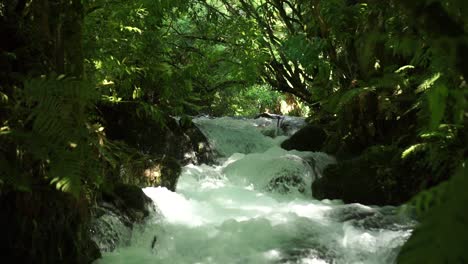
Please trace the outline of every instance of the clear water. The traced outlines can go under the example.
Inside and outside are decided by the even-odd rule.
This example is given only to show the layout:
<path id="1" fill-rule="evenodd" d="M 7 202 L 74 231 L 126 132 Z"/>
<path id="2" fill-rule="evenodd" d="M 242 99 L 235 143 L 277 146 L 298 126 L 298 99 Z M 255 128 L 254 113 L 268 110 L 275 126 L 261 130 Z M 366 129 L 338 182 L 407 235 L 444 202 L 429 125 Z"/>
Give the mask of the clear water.
<path id="1" fill-rule="evenodd" d="M 392 263 L 402 245 L 411 233 L 412 221 L 397 213 L 394 207 L 371 207 L 358 204 L 344 204 L 340 201 L 320 201 L 312 199 L 310 184 L 334 159 L 325 154 L 282 150 L 278 146 L 285 137 L 270 138 L 264 136 L 256 120 L 223 118 L 195 120 L 198 125 L 208 137 L 211 143 L 223 157 L 217 166 L 185 166 L 175 193 L 163 188 L 145 188 L 144 192 L 154 201 L 160 212 L 143 230 L 134 232 L 131 245 L 106 254 L 96 263 L 198 263 L 203 264 L 216 263 L 223 264 L 236 263 L 249 264 L 260 263 Z"/>

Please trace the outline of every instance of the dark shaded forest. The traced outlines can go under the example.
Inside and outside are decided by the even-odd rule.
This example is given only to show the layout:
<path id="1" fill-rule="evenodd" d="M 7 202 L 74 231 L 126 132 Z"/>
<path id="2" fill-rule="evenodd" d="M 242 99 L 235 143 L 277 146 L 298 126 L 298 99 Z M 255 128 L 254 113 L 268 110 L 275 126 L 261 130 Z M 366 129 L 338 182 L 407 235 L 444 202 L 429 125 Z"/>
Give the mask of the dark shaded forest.
<path id="1" fill-rule="evenodd" d="M 305 116 L 310 128 L 300 135 L 299 144 L 284 148 L 326 152 L 338 158 L 338 164 L 329 167 L 324 176 L 311 187 L 315 197 L 378 205 L 397 205 L 418 219 L 419 224 L 398 256 L 398 263 L 468 263 L 466 248 L 468 241 L 468 170 L 466 166 L 468 138 L 468 2 L 464 0 L 361 0 L 131 0 L 0 0 L 0 196 L 1 220 L 0 259 L 5 263 L 90 263 L 100 256 L 99 250 L 90 238 L 88 225 L 95 214 L 94 205 L 102 200 L 114 199 L 117 193 L 140 192 L 137 187 L 161 185 L 175 188 L 175 179 L 165 175 L 180 174 L 181 165 L 185 165 L 184 150 L 195 147 L 202 158 L 209 150 L 198 148 L 199 142 L 179 140 L 179 136 L 194 132 L 193 117 L 199 115 L 253 117 L 260 113 Z M 159 165 L 163 178 L 155 180 L 144 179 L 144 170 Z M 320 128 L 321 143 L 310 143 Z M 122 177 L 122 167 L 129 173 Z M 173 116 L 181 117 L 177 124 Z"/>

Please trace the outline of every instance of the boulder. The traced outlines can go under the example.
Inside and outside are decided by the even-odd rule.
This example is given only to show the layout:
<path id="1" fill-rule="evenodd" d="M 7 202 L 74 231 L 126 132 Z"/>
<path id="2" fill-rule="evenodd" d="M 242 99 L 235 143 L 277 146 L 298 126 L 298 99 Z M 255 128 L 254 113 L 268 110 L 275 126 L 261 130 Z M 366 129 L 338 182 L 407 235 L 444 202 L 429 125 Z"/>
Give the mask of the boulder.
<path id="1" fill-rule="evenodd" d="M 326 168 L 322 177 L 313 182 L 312 187 L 312 193 L 315 198 L 320 199 L 340 199 L 347 203 L 358 203 L 376 205 L 382 205 L 401 204 L 406 197 L 403 197 L 399 191 L 396 178 L 398 165 L 397 164 L 400 153 L 397 148 L 384 146 L 375 146 L 366 150 L 361 156 L 332 165 Z"/>
<path id="2" fill-rule="evenodd" d="M 165 156 L 165 157 L 153 159 L 147 159 L 140 162 L 132 162 L 122 167 L 121 172 L 120 179 L 125 183 L 138 186 L 141 188 L 148 187 L 165 187 L 171 191 L 175 191 L 177 182 L 182 170 L 180 162 L 173 157 Z"/>
<path id="3" fill-rule="evenodd" d="M 206 137 L 194 124 L 188 117 L 178 119 L 170 116 L 161 116 L 156 120 L 144 114 L 134 105 L 101 105 L 99 108 L 102 114 L 107 137 L 112 140 L 123 141 L 130 146 L 138 150 L 142 153 L 155 157 L 169 156 L 175 158 L 183 165 L 190 163 L 198 164 L 201 163 L 209 163 L 213 161 L 213 152 Z"/>
<path id="4" fill-rule="evenodd" d="M 327 133 L 321 128 L 317 126 L 313 125 L 307 125 L 298 131 L 294 134 L 288 139 L 284 141 L 281 145 L 282 148 L 288 150 L 293 150 L 293 149 L 301 151 L 320 151 L 322 148 L 327 138 Z"/>
<path id="5" fill-rule="evenodd" d="M 122 211 L 129 217 L 132 222 L 140 222 L 144 220 L 149 215 L 151 210 L 154 206 L 151 199 L 145 195 L 141 188 L 137 186 L 124 184 L 119 184 L 114 186 L 114 190 L 110 202 L 112 202 Z"/>
<path id="6" fill-rule="evenodd" d="M 380 145 L 369 147 L 359 156 L 355 158 L 342 160 L 337 164 L 329 166 L 324 172 L 323 176 L 315 181 L 312 185 L 313 196 L 318 199 L 340 199 L 347 203 L 355 203 L 378 205 L 399 205 L 408 201 L 415 195 L 422 191 L 437 185 L 446 180 L 455 173 L 457 167 L 463 159 L 463 153 L 457 150 L 459 142 L 455 141 L 442 148 L 440 141 L 434 140 L 433 141 L 421 142 L 402 149 L 395 146 L 384 146 Z"/>
<path id="7" fill-rule="evenodd" d="M 184 165 L 190 163 L 196 164 L 200 164 L 204 163 L 206 164 L 213 163 L 215 155 L 213 150 L 208 142 L 208 140 L 204 134 L 201 131 L 193 122 L 190 118 L 181 118 L 178 122 L 179 129 L 178 134 L 174 143 L 178 143 L 182 152 L 179 156 L 175 156 Z M 181 141 L 177 141 L 177 137 L 183 140 Z M 174 131 L 178 131 L 175 128 Z"/>
<path id="8" fill-rule="evenodd" d="M 120 246 L 126 246 L 130 244 L 132 232 L 136 226 L 143 224 L 151 212 L 155 210 L 154 204 L 150 198 L 145 195 L 141 188 L 133 185 L 123 184 L 118 183 L 114 186 L 112 191 L 104 192 L 93 209 L 93 218 L 91 224 L 90 233 L 93 240 L 102 252 L 110 252 Z"/>

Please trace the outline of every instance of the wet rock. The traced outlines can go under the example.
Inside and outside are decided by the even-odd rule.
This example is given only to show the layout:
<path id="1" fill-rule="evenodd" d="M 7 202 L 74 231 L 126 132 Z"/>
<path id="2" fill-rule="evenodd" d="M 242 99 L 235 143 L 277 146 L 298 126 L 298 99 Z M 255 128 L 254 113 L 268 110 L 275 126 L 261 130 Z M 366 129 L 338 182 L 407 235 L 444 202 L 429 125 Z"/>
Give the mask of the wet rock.
<path id="1" fill-rule="evenodd" d="M 301 129 L 307 125 L 305 118 L 301 117 L 285 116 L 284 117 L 280 124 L 280 127 L 284 134 L 288 136 L 291 136 Z"/>
<path id="2" fill-rule="evenodd" d="M 338 219 L 338 221 L 342 222 L 354 220 L 361 220 L 375 215 L 378 213 L 377 210 L 370 207 L 359 204 L 345 204 L 347 205 L 338 206 L 333 209 L 329 214 L 330 217 L 334 219 Z"/>
<path id="3" fill-rule="evenodd" d="M 313 168 L 310 163 L 311 159 L 314 163 L 316 161 L 310 156 L 310 160 L 297 157 L 294 156 L 284 157 L 276 162 L 278 163 L 290 161 L 295 161 L 294 166 L 289 167 L 285 166 L 276 172 L 275 174 L 269 182 L 266 187 L 267 190 L 284 194 L 293 192 L 308 193 L 310 194 L 308 188 L 315 177 Z"/>
<path id="4" fill-rule="evenodd" d="M 136 226 L 143 224 L 151 212 L 155 210 L 154 205 L 151 199 L 145 195 L 143 191 L 137 186 L 122 184 L 117 184 L 111 192 L 104 193 L 101 198 L 93 209 L 93 219 L 91 223 L 90 233 L 93 239 L 101 251 L 105 252 L 109 252 L 120 246 L 124 246 L 129 245 L 132 236 L 132 232 Z"/>
<path id="5" fill-rule="evenodd" d="M 107 211 L 112 211 L 128 219 L 129 225 L 134 222 L 140 222 L 144 220 L 149 215 L 152 210 L 154 210 L 154 206 L 151 199 L 145 195 L 141 188 L 137 186 L 119 183 L 114 186 L 112 192 L 107 192 L 102 194 L 102 198 L 98 203 L 101 208 Z"/>
<path id="6" fill-rule="evenodd" d="M 208 164 L 213 163 L 216 155 L 214 151 L 210 145 L 207 138 L 201 131 L 193 122 L 191 119 L 186 117 L 178 120 L 178 126 L 171 129 L 175 132 L 174 139 L 172 142 L 172 146 L 179 146 L 179 153 L 173 156 L 177 159 L 184 165 L 189 163 L 198 164 Z"/>
<path id="7" fill-rule="evenodd" d="M 410 216 L 398 212 L 398 207 L 389 206 L 381 207 L 371 207 L 358 204 L 347 204 L 336 207 L 328 213 L 328 216 L 334 219 L 337 219 L 342 222 L 348 222 L 356 227 L 370 230 L 373 229 L 378 230 L 382 229 L 391 230 L 395 230 L 410 229 L 414 227 L 415 221 L 410 218 Z"/>
<path id="8" fill-rule="evenodd" d="M 299 175 L 289 174 L 291 175 L 284 175 L 273 178 L 268 184 L 266 188 L 269 191 L 277 192 L 283 194 L 289 193 L 291 192 L 298 191 L 302 193 L 305 192 L 306 188 L 306 183 L 305 183 L 303 178 Z"/>
<path id="9" fill-rule="evenodd" d="M 337 256 L 336 252 L 331 249 L 329 249 L 323 245 L 318 244 L 309 247 L 315 247 L 313 248 L 294 248 L 286 250 L 283 253 L 284 256 L 276 263 L 284 263 L 288 264 L 295 263 L 308 263 L 303 260 L 307 260 L 314 259 L 318 263 L 333 263 L 333 261 Z"/>
<path id="10" fill-rule="evenodd" d="M 282 148 L 288 150 L 293 150 L 293 149 L 301 151 L 319 151 L 323 146 L 327 138 L 327 135 L 324 129 L 314 125 L 308 125 L 298 131 L 294 134 L 288 139 L 284 141 L 281 145 Z"/>
<path id="11" fill-rule="evenodd" d="M 114 187 L 114 194 L 113 201 L 121 210 L 126 212 L 126 214 L 132 221 L 137 222 L 141 222 L 145 217 L 149 216 L 153 204 L 151 199 L 145 195 L 141 188 L 137 186 L 123 184 L 119 184 Z"/>
<path id="12" fill-rule="evenodd" d="M 263 129 L 262 128 L 261 133 L 264 135 L 268 137 L 275 138 L 277 135 L 278 137 L 279 130 L 275 128 L 271 128 L 269 129 Z"/>
<path id="13" fill-rule="evenodd" d="M 98 211 L 97 216 L 92 220 L 91 224 L 90 233 L 93 239 L 99 248 L 100 251 L 105 252 L 110 252 L 121 246 L 125 246 L 129 245 L 132 232 L 132 224 L 128 217 L 119 214 L 119 210 L 111 205 L 101 204 L 94 210 Z"/>

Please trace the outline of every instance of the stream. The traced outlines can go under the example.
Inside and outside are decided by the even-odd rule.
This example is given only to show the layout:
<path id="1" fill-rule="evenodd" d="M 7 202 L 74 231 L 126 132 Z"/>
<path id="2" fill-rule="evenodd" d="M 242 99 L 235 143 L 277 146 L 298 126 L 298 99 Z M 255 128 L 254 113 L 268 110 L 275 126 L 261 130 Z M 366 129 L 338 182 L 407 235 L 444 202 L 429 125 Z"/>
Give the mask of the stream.
<path id="1" fill-rule="evenodd" d="M 158 209 L 146 225 L 133 232 L 130 246 L 121 247 L 111 253 L 104 253 L 98 264 L 164 263 L 173 264 L 197 263 L 202 264 L 226 264 L 299 263 L 303 264 L 342 263 L 393 263 L 401 246 L 410 236 L 414 222 L 398 212 L 398 208 L 389 206 L 383 207 L 367 206 L 359 204 L 345 204 L 338 200 L 316 200 L 312 198 L 311 184 L 314 179 L 321 176 L 326 166 L 335 162 L 334 158 L 324 153 L 287 151 L 278 146 L 303 123 L 302 119 L 289 118 L 283 121 L 287 126 L 286 132 L 277 128 L 277 120 L 223 118 L 200 118 L 193 120 L 207 137 L 213 147 L 219 154 L 217 165 L 186 165 L 177 185 L 177 192 L 172 192 L 164 188 L 145 188 L 144 192 L 151 198 Z"/>

